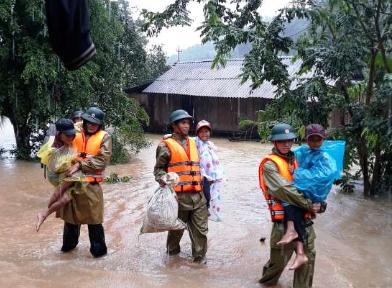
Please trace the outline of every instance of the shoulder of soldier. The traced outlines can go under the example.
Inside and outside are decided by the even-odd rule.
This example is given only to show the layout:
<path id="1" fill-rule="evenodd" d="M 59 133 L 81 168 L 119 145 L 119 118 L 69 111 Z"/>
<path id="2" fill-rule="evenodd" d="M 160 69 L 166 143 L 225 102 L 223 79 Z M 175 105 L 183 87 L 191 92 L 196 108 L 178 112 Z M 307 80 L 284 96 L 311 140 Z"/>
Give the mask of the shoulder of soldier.
<path id="1" fill-rule="evenodd" d="M 111 138 L 111 134 L 108 132 L 103 130 L 104 133 L 105 131 L 104 138 L 104 139 L 109 138 Z"/>
<path id="2" fill-rule="evenodd" d="M 167 143 L 166 145 L 165 140 L 171 139 L 175 139 L 173 138 L 173 134 L 165 134 L 162 139 L 158 145 L 158 146 L 163 147 L 167 147 Z"/>
<path id="3" fill-rule="evenodd" d="M 168 140 L 166 139 L 172 138 L 173 135 L 171 134 L 166 134 L 163 136 L 163 140 Z"/>
<path id="4" fill-rule="evenodd" d="M 105 143 L 109 141 L 112 141 L 112 137 L 108 132 L 104 131 L 105 133 L 105 134 L 102 139 L 102 143 Z"/>
<path id="5" fill-rule="evenodd" d="M 264 162 L 263 171 L 266 172 L 278 172 L 278 169 L 275 163 L 271 160 L 266 160 L 265 164 Z"/>
<path id="6" fill-rule="evenodd" d="M 165 142 L 163 140 L 161 141 L 160 141 L 157 147 L 157 150 L 164 150 L 169 149 Z"/>
<path id="7" fill-rule="evenodd" d="M 170 157 L 170 150 L 168 146 L 167 146 L 163 140 L 158 144 L 156 151 L 157 158 L 158 157 L 163 157 L 165 158 Z"/>

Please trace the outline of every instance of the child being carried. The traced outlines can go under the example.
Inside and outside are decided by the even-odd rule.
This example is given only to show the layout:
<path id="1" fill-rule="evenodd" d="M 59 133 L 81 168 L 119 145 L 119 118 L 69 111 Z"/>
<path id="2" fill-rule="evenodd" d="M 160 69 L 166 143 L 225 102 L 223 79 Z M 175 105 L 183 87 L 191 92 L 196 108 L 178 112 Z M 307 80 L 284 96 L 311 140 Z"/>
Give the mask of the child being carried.
<path id="1" fill-rule="evenodd" d="M 48 216 L 54 212 L 58 211 L 64 206 L 72 200 L 72 193 L 83 193 L 88 183 L 84 182 L 84 178 L 81 174 L 80 176 L 72 175 L 67 171 L 77 160 L 77 152 L 73 144 L 73 141 L 77 132 L 71 119 L 59 119 L 56 123 L 56 136 L 48 141 L 40 150 L 37 157 L 41 158 L 41 163 L 47 165 L 48 172 L 47 177 L 50 183 L 56 188 L 51 197 L 48 205 L 48 209 L 37 214 L 37 219 L 36 230 L 39 231 L 40 227 Z"/>
<path id="2" fill-rule="evenodd" d="M 318 124 L 311 124 L 306 127 L 306 138 L 308 146 L 301 146 L 295 152 L 298 168 L 295 169 L 293 163 L 290 164 L 289 171 L 293 176 L 294 180 L 293 185 L 314 203 L 321 203 L 324 210 L 326 205 L 325 201 L 332 187 L 334 181 L 340 178 L 340 173 L 337 168 L 335 160 L 322 149 L 323 142 L 326 138 L 325 128 Z M 303 220 L 307 211 L 292 205 L 283 202 L 284 210 L 284 219 L 286 226 L 286 232 L 282 239 L 276 244 L 281 245 L 288 244 L 294 240 L 296 248 L 296 257 L 289 269 L 294 270 L 309 261 L 304 252 L 304 244 L 306 244 L 306 230 L 303 224 Z"/>

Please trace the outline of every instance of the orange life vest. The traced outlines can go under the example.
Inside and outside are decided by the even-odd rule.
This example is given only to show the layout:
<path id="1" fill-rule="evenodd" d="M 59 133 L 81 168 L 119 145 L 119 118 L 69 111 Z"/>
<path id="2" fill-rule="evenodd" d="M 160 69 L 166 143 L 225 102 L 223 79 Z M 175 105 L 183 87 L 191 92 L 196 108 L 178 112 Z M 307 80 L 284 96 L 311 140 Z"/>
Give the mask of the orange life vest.
<path id="1" fill-rule="evenodd" d="M 284 220 L 284 209 L 282 203 L 278 200 L 272 196 L 267 193 L 268 189 L 265 183 L 263 175 L 263 170 L 264 164 L 268 161 L 272 161 L 277 167 L 280 174 L 286 179 L 290 182 L 294 181 L 294 179 L 290 173 L 288 169 L 290 164 L 283 158 L 275 154 L 272 154 L 265 157 L 261 162 L 259 168 L 259 179 L 260 187 L 262 190 L 271 214 L 271 218 L 273 222 L 280 221 Z M 311 217 L 311 215 L 308 211 L 305 216 L 306 218 Z M 294 168 L 298 167 L 296 160 L 293 164 Z"/>
<path id="2" fill-rule="evenodd" d="M 73 143 L 76 147 L 78 155 L 77 159 L 81 160 L 85 160 L 94 156 L 98 154 L 102 144 L 104 136 L 108 133 L 101 130 L 96 133 L 90 136 L 86 142 L 86 136 L 84 131 L 77 133 Z M 104 178 L 104 171 L 98 171 L 94 173 L 85 173 L 86 176 L 85 179 L 86 182 L 102 182 Z"/>
<path id="3" fill-rule="evenodd" d="M 171 154 L 171 158 L 169 162 L 167 172 L 176 172 L 180 178 L 180 182 L 173 188 L 177 192 L 181 192 L 194 191 L 198 192 L 202 191 L 202 177 L 200 171 L 200 164 L 196 144 L 194 139 L 187 138 L 187 150 L 185 150 L 184 146 L 176 140 L 172 138 L 169 138 L 162 141 L 169 149 Z"/>

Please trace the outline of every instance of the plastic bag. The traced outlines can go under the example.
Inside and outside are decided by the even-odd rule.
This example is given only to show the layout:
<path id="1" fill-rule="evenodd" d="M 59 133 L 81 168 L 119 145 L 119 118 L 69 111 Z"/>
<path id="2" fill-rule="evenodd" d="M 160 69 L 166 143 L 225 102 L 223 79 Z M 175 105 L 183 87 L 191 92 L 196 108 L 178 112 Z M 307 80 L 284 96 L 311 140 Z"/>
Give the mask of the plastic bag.
<path id="1" fill-rule="evenodd" d="M 324 151 L 323 146 L 318 150 L 312 150 L 307 145 L 303 145 L 294 150 L 297 160 L 299 168 L 295 169 L 293 174 L 294 180 L 293 185 L 299 190 L 308 198 L 314 202 L 321 202 L 325 201 L 330 191 L 335 180 L 340 179 L 340 173 L 337 167 L 336 162 L 328 153 Z"/>
<path id="2" fill-rule="evenodd" d="M 324 152 L 328 153 L 336 162 L 337 168 L 339 172 L 343 172 L 344 157 L 345 147 L 346 141 L 342 140 L 325 140 L 323 144 L 321 148 L 322 148 Z"/>
<path id="3" fill-rule="evenodd" d="M 147 212 L 141 230 L 141 234 L 146 233 L 162 232 L 172 230 L 181 230 L 186 228 L 186 224 L 182 220 L 178 219 L 178 202 L 176 198 L 176 195 L 173 189 L 169 184 L 163 187 L 159 187 L 149 201 L 147 207 Z"/>
<path id="4" fill-rule="evenodd" d="M 71 167 L 74 161 L 77 157 L 77 151 L 71 146 L 63 146 L 54 150 L 53 147 L 47 165 L 47 178 L 51 184 L 55 187 L 57 187 L 66 181 L 69 182 L 84 181 L 82 177 L 72 177 L 72 180 L 70 177 L 66 177 L 64 172 Z"/>
<path id="5" fill-rule="evenodd" d="M 47 165 L 50 170 L 55 173 L 61 173 L 66 171 L 67 169 L 71 167 L 74 161 L 77 157 L 77 153 L 76 149 L 72 146 L 63 146 L 61 147 L 53 150 Z"/>

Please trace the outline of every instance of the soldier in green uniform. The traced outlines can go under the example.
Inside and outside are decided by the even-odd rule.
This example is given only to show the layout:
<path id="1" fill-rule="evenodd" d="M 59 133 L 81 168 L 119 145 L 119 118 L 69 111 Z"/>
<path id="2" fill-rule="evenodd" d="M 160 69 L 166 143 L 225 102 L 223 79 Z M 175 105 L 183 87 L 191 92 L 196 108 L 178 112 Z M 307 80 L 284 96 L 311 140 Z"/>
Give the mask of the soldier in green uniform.
<path id="1" fill-rule="evenodd" d="M 72 201 L 65 206 L 60 211 L 60 216 L 64 221 L 63 245 L 60 251 L 67 252 L 73 250 L 78 244 L 81 224 L 88 224 L 90 244 L 90 252 L 95 257 L 99 257 L 105 255 L 107 251 L 103 226 L 104 208 L 104 202 L 102 189 L 99 183 L 103 181 L 105 168 L 109 163 L 112 150 L 112 141 L 110 135 L 104 131 L 104 112 L 100 109 L 95 107 L 91 107 L 82 115 L 83 121 L 83 129 L 76 136 L 74 142 L 78 152 L 78 161 L 66 171 L 69 177 L 80 170 L 86 177 L 86 182 L 89 182 L 85 193 L 77 194 L 74 195 Z"/>
<path id="2" fill-rule="evenodd" d="M 185 222 L 187 226 L 192 244 L 192 251 L 193 261 L 199 263 L 206 263 L 205 256 L 207 249 L 208 215 L 206 204 L 206 200 L 202 192 L 201 181 L 197 151 L 194 141 L 188 135 L 192 118 L 185 110 L 177 110 L 170 114 L 169 122 L 173 133 L 167 141 L 163 140 L 158 146 L 156 152 L 156 163 L 154 169 L 155 180 L 162 186 L 166 185 L 161 178 L 173 167 L 183 167 L 184 171 L 179 171 L 180 178 L 180 182 L 174 189 L 178 197 L 179 205 L 179 218 Z M 167 253 L 170 255 L 175 255 L 180 253 L 180 241 L 185 230 L 168 231 L 167 244 Z"/>
<path id="3" fill-rule="evenodd" d="M 271 205 L 270 209 L 275 210 L 270 215 L 274 215 L 273 220 L 273 225 L 270 238 L 270 259 L 264 266 L 263 271 L 263 275 L 259 282 L 268 285 L 276 285 L 284 269 L 291 257 L 295 249 L 294 242 L 289 243 L 288 245 L 282 246 L 277 244 L 283 236 L 285 232 L 285 226 L 283 220 L 277 220 L 283 211 L 279 211 L 276 204 L 282 201 L 314 213 L 322 213 L 320 203 L 313 203 L 294 187 L 287 178 L 283 176 L 283 169 L 287 169 L 289 163 L 294 163 L 295 156 L 291 149 L 293 141 L 296 137 L 291 126 L 286 124 L 281 123 L 274 126 L 269 139 L 274 145 L 271 155 L 267 156 L 268 160 L 265 159 L 261 162 L 259 174 L 260 180 L 260 185 L 265 193 L 270 197 Z M 315 242 L 316 235 L 312 226 L 313 222 L 309 219 L 304 219 L 306 228 L 307 239 L 305 239 L 305 253 L 309 261 L 295 270 L 293 288 L 308 288 L 312 287 L 316 255 Z M 278 160 L 277 161 L 269 160 L 270 158 Z"/>
<path id="4" fill-rule="evenodd" d="M 77 123 L 83 121 L 82 114 L 83 116 L 84 112 L 85 111 L 79 110 L 73 112 L 70 118 L 74 123 Z"/>

